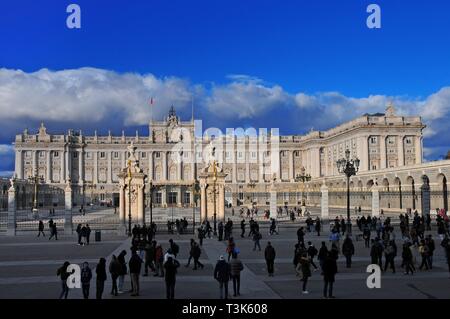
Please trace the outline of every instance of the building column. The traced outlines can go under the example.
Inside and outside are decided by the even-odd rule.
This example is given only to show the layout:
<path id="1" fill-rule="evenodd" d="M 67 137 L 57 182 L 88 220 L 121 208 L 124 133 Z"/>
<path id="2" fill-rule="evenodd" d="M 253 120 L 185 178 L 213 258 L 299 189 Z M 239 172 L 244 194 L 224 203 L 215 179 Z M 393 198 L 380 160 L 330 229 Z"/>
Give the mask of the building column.
<path id="1" fill-rule="evenodd" d="M 387 167 L 387 163 L 386 144 L 386 136 L 382 135 L 380 137 L 380 169 L 384 169 Z"/>
<path id="2" fill-rule="evenodd" d="M 248 152 L 247 151 L 245 155 L 247 159 L 245 165 L 245 181 L 248 183 L 250 183 L 251 179 L 250 172 L 250 153 Z"/>
<path id="3" fill-rule="evenodd" d="M 38 174 L 37 166 L 38 168 L 37 163 L 37 151 L 33 150 L 32 153 L 32 176 L 34 176 L 37 172 Z"/>
<path id="4" fill-rule="evenodd" d="M 22 150 L 18 150 L 16 151 L 15 166 L 15 173 L 17 174 L 17 178 L 19 179 L 23 179 L 24 178 L 23 169 L 23 152 Z"/>
<path id="5" fill-rule="evenodd" d="M 178 166 L 177 169 L 177 180 L 181 181 L 183 178 L 183 166 L 182 155 L 179 154 L 179 156 L 177 166 Z"/>
<path id="6" fill-rule="evenodd" d="M 119 194 L 119 212 L 120 224 L 125 224 L 126 219 L 125 206 L 125 192 L 124 185 L 120 185 Z"/>
<path id="7" fill-rule="evenodd" d="M 153 165 L 153 160 L 154 152 L 152 151 L 150 151 L 148 157 L 149 155 L 149 168 L 148 177 L 150 181 L 154 180 L 154 176 L 153 174 L 154 170 Z"/>
<path id="8" fill-rule="evenodd" d="M 404 154 L 404 137 L 403 135 L 399 135 L 397 138 L 397 148 L 398 166 L 401 167 L 405 165 Z"/>
<path id="9" fill-rule="evenodd" d="M 65 158 L 66 176 L 66 180 L 72 180 L 71 175 L 71 154 L 70 149 L 69 147 L 66 153 L 65 151 Z"/>
<path id="10" fill-rule="evenodd" d="M 65 150 L 63 149 L 64 150 L 60 151 L 60 171 L 60 183 L 65 183 L 66 181 L 66 177 L 65 158 Z"/>
<path id="11" fill-rule="evenodd" d="M 423 147 L 422 143 L 423 141 L 421 136 L 415 136 L 415 158 L 416 156 L 415 164 L 421 164 L 423 160 Z"/>
<path id="12" fill-rule="evenodd" d="M 218 216 L 218 221 L 222 221 L 225 222 L 225 200 L 224 185 L 219 185 L 218 188 L 219 195 L 218 198 L 218 205 L 217 210 Z"/>
<path id="13" fill-rule="evenodd" d="M 293 153 L 293 151 L 291 150 L 288 151 L 289 165 L 289 174 L 288 179 L 289 177 L 290 182 L 294 182 L 295 181 L 294 170 Z"/>
<path id="14" fill-rule="evenodd" d="M 161 189 L 161 206 L 163 207 L 167 207 L 167 194 L 166 187 L 163 186 Z"/>
<path id="15" fill-rule="evenodd" d="M 106 152 L 107 156 L 107 166 L 108 164 L 107 171 L 107 183 L 110 184 L 112 183 L 112 152 L 110 151 L 108 151 Z"/>
<path id="16" fill-rule="evenodd" d="M 94 168 L 93 178 L 93 182 L 94 184 L 98 184 L 98 153 L 96 150 L 94 153 L 93 151 Z"/>
<path id="17" fill-rule="evenodd" d="M 52 178 L 51 174 L 52 170 L 51 163 L 51 157 L 52 151 L 47 151 L 46 154 L 46 183 L 50 183 L 52 182 Z"/>
<path id="18" fill-rule="evenodd" d="M 237 182 L 237 166 L 236 157 L 236 153 L 234 153 L 232 168 L 232 181 L 235 185 Z"/>
<path id="19" fill-rule="evenodd" d="M 79 163 L 79 184 L 83 184 L 84 180 L 84 152 L 82 148 L 78 153 Z"/>
<path id="20" fill-rule="evenodd" d="M 368 145 L 368 136 L 363 136 L 359 138 L 358 153 L 358 157 L 360 160 L 360 171 L 368 171 L 369 169 L 369 164 Z"/>
<path id="21" fill-rule="evenodd" d="M 160 153 L 162 153 L 162 172 L 163 176 L 162 177 L 163 180 L 168 180 L 167 175 L 167 152 L 165 151 L 164 151 Z"/>
<path id="22" fill-rule="evenodd" d="M 180 185 L 177 190 L 177 205 L 178 207 L 182 207 L 182 189 L 181 185 Z"/>
<path id="23" fill-rule="evenodd" d="M 72 232 L 72 188 L 70 183 L 67 183 L 65 190 L 65 200 L 64 229 L 64 233 L 67 234 L 71 234 Z"/>

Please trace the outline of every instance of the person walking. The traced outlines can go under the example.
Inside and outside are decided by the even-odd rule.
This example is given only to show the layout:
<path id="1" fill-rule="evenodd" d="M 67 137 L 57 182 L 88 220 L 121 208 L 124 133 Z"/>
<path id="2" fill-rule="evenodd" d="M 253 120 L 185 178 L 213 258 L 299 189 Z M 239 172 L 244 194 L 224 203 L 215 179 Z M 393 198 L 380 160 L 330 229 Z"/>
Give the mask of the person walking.
<path id="1" fill-rule="evenodd" d="M 174 256 L 176 258 L 179 252 L 179 246 L 172 240 L 174 239 L 169 239 L 170 248 L 172 252 L 172 253 Z"/>
<path id="2" fill-rule="evenodd" d="M 38 233 L 37 237 L 40 237 L 41 232 L 44 238 L 45 237 L 44 228 L 44 224 L 41 219 L 40 221 L 39 219 L 38 229 Z"/>
<path id="3" fill-rule="evenodd" d="M 81 279 L 82 291 L 84 299 L 89 299 L 90 283 L 90 282 L 92 278 L 92 272 L 89 266 L 88 262 L 84 262 L 82 266 L 81 273 Z"/>
<path id="4" fill-rule="evenodd" d="M 215 267 L 214 272 L 214 277 L 219 283 L 220 295 L 220 299 L 228 299 L 228 283 L 230 279 L 230 265 L 224 260 L 224 256 L 222 255 L 221 255 Z"/>
<path id="5" fill-rule="evenodd" d="M 124 250 L 122 250 L 118 256 L 117 259 L 120 264 L 120 269 L 118 281 L 118 294 L 122 294 L 123 293 L 124 281 L 125 276 L 127 273 L 127 266 L 125 258 L 125 255 L 128 253 Z"/>
<path id="6" fill-rule="evenodd" d="M 201 249 L 197 243 L 195 242 L 193 243 L 192 252 L 192 256 L 194 260 L 194 266 L 193 270 L 197 270 L 199 266 L 202 270 L 204 267 L 204 266 L 199 260 L 199 259 L 201 255 Z"/>
<path id="7" fill-rule="evenodd" d="M 90 242 L 90 238 L 91 230 L 88 224 L 86 224 L 86 243 L 88 246 Z"/>
<path id="8" fill-rule="evenodd" d="M 204 245 L 203 244 L 203 241 L 205 237 L 206 236 L 205 231 L 203 227 L 199 227 L 197 231 L 198 233 L 198 237 L 200 246 Z"/>
<path id="9" fill-rule="evenodd" d="M 403 258 L 402 265 L 405 269 L 405 273 L 403 274 L 408 275 L 410 272 L 412 276 L 414 274 L 413 257 L 412 252 L 410 248 L 410 244 L 409 243 L 405 243 L 403 246 L 402 255 L 402 260 Z"/>
<path id="10" fill-rule="evenodd" d="M 425 241 L 426 244 L 428 248 L 428 256 L 427 260 L 429 268 L 432 269 L 433 261 L 433 257 L 435 249 L 435 243 L 432 237 L 432 235 L 428 235 Z M 429 214 L 426 215 L 429 216 Z"/>
<path id="11" fill-rule="evenodd" d="M 428 246 L 426 245 L 425 240 L 422 239 L 420 242 L 418 249 L 419 252 L 421 256 L 422 261 L 420 266 L 419 269 L 422 270 L 424 266 L 425 268 L 425 270 L 429 270 L 428 260 L 429 250 Z"/>
<path id="12" fill-rule="evenodd" d="M 315 223 L 315 231 L 317 232 L 317 236 L 320 236 L 321 226 L 321 221 L 319 217 L 317 217 Z"/>
<path id="13" fill-rule="evenodd" d="M 368 224 L 364 224 L 363 233 L 363 238 L 365 242 L 365 248 L 369 248 L 370 247 L 371 237 L 371 232 L 369 227 Z"/>
<path id="14" fill-rule="evenodd" d="M 86 226 L 82 226 L 81 229 L 81 245 L 86 245 L 87 243 L 87 230 Z"/>
<path id="15" fill-rule="evenodd" d="M 271 242 L 268 242 L 264 253 L 265 258 L 269 277 L 273 277 L 274 275 L 274 263 L 276 255 L 275 249 L 274 248 L 271 244 Z"/>
<path id="16" fill-rule="evenodd" d="M 260 239 L 262 239 L 262 237 L 261 233 L 257 230 L 255 230 L 253 236 L 254 246 L 253 251 L 256 251 L 256 247 L 258 247 L 259 251 L 261 251 L 260 243 Z"/>
<path id="17" fill-rule="evenodd" d="M 191 260 L 193 257 L 193 246 L 195 241 L 192 237 L 190 240 L 190 243 L 189 256 L 187 264 L 184 266 L 187 268 L 189 267 Z"/>
<path id="18" fill-rule="evenodd" d="M 301 282 L 302 281 L 303 281 L 302 292 L 304 294 L 308 294 L 307 287 L 308 278 L 311 277 L 310 259 L 308 257 L 307 253 L 303 253 L 299 260 L 299 262 L 297 266 L 297 273 L 302 274 Z"/>
<path id="19" fill-rule="evenodd" d="M 121 265 L 116 256 L 114 254 L 109 265 L 109 271 L 111 275 L 112 282 L 112 286 L 111 295 L 115 296 L 119 295 L 118 294 L 117 280 L 121 272 Z"/>
<path id="20" fill-rule="evenodd" d="M 219 233 L 218 241 L 222 241 L 223 239 L 224 230 L 224 226 L 221 220 L 218 225 L 218 235 Z"/>
<path id="21" fill-rule="evenodd" d="M 104 258 L 100 258 L 99 262 L 96 267 L 96 299 L 102 299 L 102 297 L 104 289 L 104 284 L 107 278 L 106 271 L 106 259 Z"/>
<path id="22" fill-rule="evenodd" d="M 180 265 L 179 262 L 171 257 L 168 257 L 167 261 L 164 264 L 165 274 L 166 294 L 166 298 L 169 299 L 174 299 L 175 295 L 175 291 L 176 277 L 177 269 Z"/>
<path id="23" fill-rule="evenodd" d="M 324 298 L 335 298 L 333 295 L 333 287 L 335 280 L 335 275 L 337 272 L 337 264 L 336 260 L 332 255 L 331 253 L 328 253 L 327 256 L 324 261 L 323 268 L 324 285 L 323 294 Z"/>
<path id="24" fill-rule="evenodd" d="M 131 296 L 139 296 L 140 287 L 139 286 L 139 275 L 140 277 L 141 267 L 142 261 L 137 252 L 134 248 L 132 251 L 132 255 L 129 261 L 130 277 L 131 275 L 132 286 L 133 290 Z"/>
<path id="25" fill-rule="evenodd" d="M 240 296 L 240 274 L 243 269 L 243 265 L 239 258 L 238 260 L 238 255 L 235 251 L 232 256 L 232 258 L 230 262 L 230 271 L 231 277 L 233 281 L 233 297 Z"/>
<path id="26" fill-rule="evenodd" d="M 318 253 L 317 247 L 316 249 L 310 240 L 309 242 L 308 240 L 308 244 L 307 255 L 310 261 L 310 263 L 314 268 L 316 271 L 318 268 L 314 262 L 314 258 Z"/>
<path id="27" fill-rule="evenodd" d="M 51 232 L 51 236 L 49 238 L 50 241 L 54 236 L 56 241 L 57 239 L 58 241 L 57 237 L 57 228 L 56 223 L 52 221 Z"/>
<path id="28" fill-rule="evenodd" d="M 157 244 L 155 251 L 155 256 L 156 272 L 154 275 L 155 277 L 160 276 L 160 277 L 164 277 L 164 269 L 163 265 L 164 259 L 163 248 L 162 250 L 161 244 Z"/>
<path id="29" fill-rule="evenodd" d="M 241 232 L 241 238 L 244 238 L 245 234 L 245 230 L 246 226 L 245 219 L 242 219 L 241 224 L 240 222 Z"/>
<path id="30" fill-rule="evenodd" d="M 299 243 L 304 243 L 304 237 L 305 233 L 304 232 L 303 227 L 300 227 L 297 231 L 298 244 Z"/>
<path id="31" fill-rule="evenodd" d="M 347 235 L 343 243 L 342 250 L 343 255 L 346 257 L 346 268 L 351 268 L 352 260 L 352 256 L 354 255 L 355 249 L 352 240 L 348 234 Z"/>
<path id="32" fill-rule="evenodd" d="M 236 244 L 235 243 L 233 237 L 230 237 L 228 240 L 226 251 L 228 255 L 228 263 L 230 260 L 233 252 L 234 252 Z"/>
<path id="33" fill-rule="evenodd" d="M 61 281 L 62 289 L 59 299 L 67 299 L 68 295 L 69 289 L 67 285 L 67 280 L 70 274 L 67 269 L 69 266 L 70 264 L 67 260 L 57 271 L 57 276 L 59 276 Z"/>
<path id="34" fill-rule="evenodd" d="M 152 272 L 155 272 L 155 268 L 153 264 L 155 251 L 155 248 L 151 242 L 146 242 L 144 249 L 145 253 L 144 258 L 145 263 L 144 264 L 144 275 L 142 276 L 148 276 L 148 269 L 150 268 Z"/>
<path id="35" fill-rule="evenodd" d="M 80 245 L 81 247 L 82 243 L 82 234 L 81 232 L 82 228 L 82 224 L 78 224 L 76 230 L 77 235 L 78 239 L 78 245 Z"/>
<path id="36" fill-rule="evenodd" d="M 321 246 L 319 250 L 318 256 L 319 264 L 323 275 L 323 265 L 326 258 L 329 252 L 325 242 L 323 241 L 322 240 Z"/>
<path id="37" fill-rule="evenodd" d="M 391 268 L 393 273 L 395 273 L 395 265 L 394 260 L 397 253 L 397 248 L 394 240 L 391 240 L 386 247 L 384 251 L 385 255 L 385 265 L 384 270 L 385 272 L 389 266 Z"/>

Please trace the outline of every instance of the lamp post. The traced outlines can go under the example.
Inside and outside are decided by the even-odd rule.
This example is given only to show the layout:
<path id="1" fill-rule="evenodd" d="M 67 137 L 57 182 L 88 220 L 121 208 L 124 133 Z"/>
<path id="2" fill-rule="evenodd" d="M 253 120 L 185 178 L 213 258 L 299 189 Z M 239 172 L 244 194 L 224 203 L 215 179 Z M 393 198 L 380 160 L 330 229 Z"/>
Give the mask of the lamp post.
<path id="1" fill-rule="evenodd" d="M 33 183 L 34 188 L 33 197 L 32 211 L 34 212 L 37 211 L 38 201 L 38 184 L 41 182 L 43 182 L 43 178 L 39 177 L 37 169 L 36 168 L 34 175 L 29 177 L 28 180 L 32 183 Z"/>
<path id="2" fill-rule="evenodd" d="M 127 164 L 128 170 L 128 236 L 131 236 L 132 234 L 131 223 L 132 225 L 131 217 L 132 219 L 131 212 L 131 182 L 132 178 L 131 173 L 131 160 L 128 160 Z"/>
<path id="3" fill-rule="evenodd" d="M 351 176 L 355 176 L 359 169 L 360 160 L 358 158 L 350 159 L 350 153 L 349 149 L 346 149 L 345 154 L 345 158 L 340 158 L 342 159 L 337 160 L 336 164 L 339 172 L 345 174 L 347 178 L 347 234 L 351 235 L 352 231 L 351 229 L 352 225 L 351 226 L 350 211 L 350 180 Z"/>
<path id="4" fill-rule="evenodd" d="M 302 167 L 301 170 L 301 174 L 297 174 L 295 178 L 295 181 L 299 183 L 301 182 L 303 185 L 303 187 L 305 182 L 309 182 L 311 179 L 311 175 L 305 173 L 306 171 L 305 167 Z M 301 203 L 303 207 L 303 192 L 302 190 L 302 195 L 301 199 L 302 203 Z M 305 205 L 306 207 L 306 202 Z"/>

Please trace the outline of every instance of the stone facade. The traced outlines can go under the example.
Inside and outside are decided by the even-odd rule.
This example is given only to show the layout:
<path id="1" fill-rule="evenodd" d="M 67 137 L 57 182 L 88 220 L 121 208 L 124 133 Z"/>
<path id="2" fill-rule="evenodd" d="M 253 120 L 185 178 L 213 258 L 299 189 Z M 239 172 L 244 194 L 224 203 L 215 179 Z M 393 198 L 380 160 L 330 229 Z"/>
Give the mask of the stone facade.
<path id="1" fill-rule="evenodd" d="M 424 127 L 420 117 L 405 117 L 395 115 L 393 107 L 389 106 L 384 114 L 365 115 L 326 131 L 312 131 L 305 135 L 274 136 L 271 132 L 267 138 L 254 143 L 251 137 L 226 136 L 234 147 L 230 152 L 226 147 L 218 153 L 219 163 L 225 175 L 225 202 L 234 206 L 245 205 L 255 201 L 264 206 L 269 200 L 270 186 L 274 173 L 281 203 L 298 204 L 305 195 L 303 188 L 314 189 L 319 194 L 322 179 L 339 179 L 335 160 L 343 157 L 346 149 L 350 150 L 352 158 L 356 156 L 361 160 L 360 173 L 370 176 L 387 171 L 394 172 L 422 165 L 422 131 Z M 153 203 L 157 206 L 189 206 L 193 205 L 192 186 L 205 166 L 204 162 L 192 160 L 202 156 L 202 150 L 210 144 L 212 136 L 200 139 L 195 134 L 195 121 L 181 121 L 173 109 L 164 121 L 151 121 L 148 136 L 127 136 L 99 135 L 87 136 L 69 129 L 67 134 L 49 134 L 43 123 L 36 134 L 30 134 L 27 130 L 16 136 L 15 143 L 16 160 L 15 173 L 19 180 L 24 180 L 36 173 L 44 180 L 45 184 L 64 190 L 68 182 L 72 185 L 74 205 L 93 203 L 109 203 L 119 206 L 119 174 L 126 165 L 127 148 L 132 141 L 137 148 L 136 154 L 141 168 L 156 187 L 153 193 Z M 296 176 L 301 173 L 303 166 L 313 179 L 305 185 L 296 182 Z M 177 150 L 175 146 L 182 141 L 192 141 L 190 149 Z M 295 200 L 287 199 L 283 193 L 295 193 Z M 313 191 L 308 197 L 320 199 Z M 392 179 L 391 187 L 396 183 Z M 331 199 L 328 205 L 334 205 Z"/>

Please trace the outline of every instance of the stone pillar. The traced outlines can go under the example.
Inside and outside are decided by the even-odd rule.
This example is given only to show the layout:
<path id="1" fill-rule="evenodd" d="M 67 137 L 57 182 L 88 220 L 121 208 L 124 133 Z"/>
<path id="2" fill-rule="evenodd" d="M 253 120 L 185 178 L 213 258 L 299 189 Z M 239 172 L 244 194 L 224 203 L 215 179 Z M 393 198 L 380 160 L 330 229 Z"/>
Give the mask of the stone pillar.
<path id="1" fill-rule="evenodd" d="M 380 214 L 380 198 L 379 189 L 378 187 L 374 185 L 372 188 L 372 216 L 374 216 L 378 217 Z"/>
<path id="2" fill-rule="evenodd" d="M 65 156 L 66 174 L 66 181 L 71 180 L 72 180 L 71 173 L 71 153 L 69 147 L 66 153 L 65 151 Z"/>
<path id="3" fill-rule="evenodd" d="M 382 135 L 381 137 L 380 135 L 380 167 L 381 169 L 385 169 L 387 167 L 387 163 L 386 144 L 386 136 Z"/>
<path id="4" fill-rule="evenodd" d="M 112 183 L 112 155 L 111 151 L 107 151 L 106 153 L 107 157 L 107 166 L 108 164 L 107 171 L 107 183 L 110 184 Z"/>
<path id="5" fill-rule="evenodd" d="M 96 150 L 94 153 L 93 151 L 94 168 L 93 178 L 93 182 L 94 184 L 98 184 L 98 153 Z"/>
<path id="6" fill-rule="evenodd" d="M 137 192 L 138 190 L 137 198 L 138 202 L 137 223 L 141 225 L 145 222 L 144 207 L 144 187 L 140 185 L 137 188 Z"/>
<path id="7" fill-rule="evenodd" d="M 161 203 L 162 207 L 167 207 L 167 191 L 165 187 L 162 187 L 161 190 Z"/>
<path id="8" fill-rule="evenodd" d="M 32 176 L 34 176 L 37 172 L 37 156 L 38 158 L 37 153 L 37 151 L 33 150 L 32 153 Z"/>
<path id="9" fill-rule="evenodd" d="M 154 152 L 152 151 L 150 151 L 148 157 L 149 155 L 149 169 L 148 176 L 149 180 L 154 180 L 153 169 L 153 160 Z"/>
<path id="10" fill-rule="evenodd" d="M 84 151 L 82 149 L 78 152 L 79 162 L 79 183 L 81 183 L 81 185 L 84 181 Z"/>
<path id="11" fill-rule="evenodd" d="M 65 211 L 64 218 L 65 216 L 64 223 L 64 233 L 67 234 L 72 234 L 72 188 L 69 180 L 66 186 L 65 191 Z"/>
<path id="12" fill-rule="evenodd" d="M 218 220 L 226 221 L 225 220 L 225 205 L 224 207 L 225 199 L 225 191 L 224 185 L 219 185 L 218 188 L 219 194 L 218 199 L 219 197 L 218 208 Z"/>
<path id="13" fill-rule="evenodd" d="M 119 212 L 120 224 L 125 224 L 126 218 L 125 199 L 125 187 L 124 185 L 120 185 L 119 196 Z"/>
<path id="14" fill-rule="evenodd" d="M 60 183 L 64 183 L 66 182 L 66 178 L 65 159 L 65 151 L 64 148 L 61 152 L 60 150 Z"/>
<path id="15" fill-rule="evenodd" d="M 397 154 L 398 152 L 398 166 L 401 167 L 405 165 L 404 154 L 404 137 L 403 135 L 399 135 L 397 139 L 397 144 L 398 149 Z"/>
<path id="16" fill-rule="evenodd" d="M 325 183 L 321 186 L 321 219 L 324 220 L 329 218 L 329 192 L 328 188 Z"/>
<path id="17" fill-rule="evenodd" d="M 46 183 L 51 183 L 52 179 L 51 172 L 52 172 L 51 161 L 51 157 L 52 151 L 47 151 L 46 154 Z"/>
<path id="18" fill-rule="evenodd" d="M 167 173 L 167 166 L 168 168 L 167 161 L 167 152 L 165 151 L 164 151 L 160 153 L 162 153 L 162 172 L 163 176 L 162 179 L 164 180 L 168 180 Z"/>
<path id="19" fill-rule="evenodd" d="M 177 205 L 178 207 L 182 207 L 182 193 L 181 186 L 182 185 L 178 186 L 177 193 Z"/>
<path id="20" fill-rule="evenodd" d="M 420 136 L 416 136 L 415 139 L 415 158 L 416 156 L 415 164 L 421 164 L 423 159 L 423 154 L 422 137 Z"/>
<path id="21" fill-rule="evenodd" d="M 207 210 L 206 203 L 207 205 L 206 198 L 206 186 L 205 184 L 201 184 L 200 186 L 201 190 L 201 218 L 200 222 L 203 222 L 208 217 L 207 214 Z"/>
<path id="22" fill-rule="evenodd" d="M 270 217 L 273 218 L 277 219 L 277 192 L 274 186 L 272 184 L 272 187 L 270 189 L 270 209 L 269 207 L 270 213 Z"/>
<path id="23" fill-rule="evenodd" d="M 290 182 L 295 182 L 294 169 L 293 155 L 293 151 L 291 150 L 288 151 L 289 165 L 289 178 Z"/>
<path id="24" fill-rule="evenodd" d="M 23 152 L 22 150 L 18 150 L 16 151 L 15 166 L 15 173 L 17 174 L 17 178 L 19 179 L 23 179 L 24 178 L 23 173 Z"/>
<path id="25" fill-rule="evenodd" d="M 15 189 L 14 184 L 12 184 L 8 191 L 8 204 L 7 235 L 10 236 L 15 236 L 16 234 L 16 193 Z"/>

